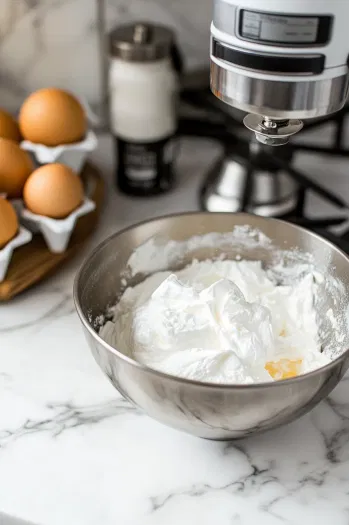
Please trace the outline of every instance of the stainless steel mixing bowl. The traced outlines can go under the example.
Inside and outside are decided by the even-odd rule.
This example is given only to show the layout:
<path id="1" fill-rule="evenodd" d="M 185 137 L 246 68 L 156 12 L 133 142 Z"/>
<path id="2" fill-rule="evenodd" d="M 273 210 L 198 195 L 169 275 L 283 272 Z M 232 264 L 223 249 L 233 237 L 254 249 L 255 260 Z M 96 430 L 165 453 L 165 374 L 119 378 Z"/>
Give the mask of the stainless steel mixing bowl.
<path id="1" fill-rule="evenodd" d="M 200 235 L 211 232 L 231 232 L 236 225 L 249 225 L 262 231 L 281 249 L 296 248 L 314 254 L 317 264 L 333 268 L 333 274 L 343 282 L 345 291 L 349 290 L 349 258 L 332 244 L 308 231 L 282 221 L 243 214 L 195 213 L 170 216 L 142 223 L 118 233 L 104 241 L 84 263 L 76 278 L 74 293 L 76 307 L 93 356 L 105 374 L 120 393 L 151 417 L 167 425 L 201 437 L 213 439 L 225 439 L 240 438 L 287 423 L 304 414 L 330 393 L 343 376 L 349 365 L 349 350 L 345 351 L 328 365 L 305 375 L 283 381 L 252 385 L 222 385 L 203 383 L 177 378 L 145 367 L 110 346 L 100 338 L 97 332 L 98 321 L 110 305 L 114 304 L 122 285 L 121 275 L 132 252 L 141 244 L 151 237 L 160 234 L 175 240 L 184 240 L 194 235 Z M 256 248 L 248 253 L 248 258 L 261 259 L 267 264 L 271 254 L 266 250 Z M 203 259 L 219 254 L 219 250 L 207 249 L 195 254 L 196 258 Z M 230 246 L 228 256 L 234 256 L 234 246 Z"/>

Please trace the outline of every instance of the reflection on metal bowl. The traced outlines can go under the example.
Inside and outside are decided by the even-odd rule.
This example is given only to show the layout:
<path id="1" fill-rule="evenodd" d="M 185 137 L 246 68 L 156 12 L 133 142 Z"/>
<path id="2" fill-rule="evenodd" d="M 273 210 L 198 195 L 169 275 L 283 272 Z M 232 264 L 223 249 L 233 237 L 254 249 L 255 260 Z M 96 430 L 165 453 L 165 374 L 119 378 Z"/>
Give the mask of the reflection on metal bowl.
<path id="1" fill-rule="evenodd" d="M 342 282 L 345 292 L 349 289 L 349 258 L 329 242 L 299 227 L 282 221 L 244 214 L 212 213 L 194 213 L 169 216 L 142 223 L 114 235 L 102 243 L 84 263 L 76 278 L 74 294 L 76 307 L 91 350 L 97 363 L 118 391 L 134 404 L 151 417 L 167 425 L 194 435 L 211 439 L 230 439 L 243 437 L 287 423 L 306 413 L 330 393 L 340 380 L 349 366 L 349 350 L 345 350 L 328 365 L 309 373 L 292 379 L 261 384 L 245 385 L 222 385 L 203 383 L 177 378 L 145 367 L 110 346 L 99 337 L 97 330 L 97 321 L 115 301 L 118 294 L 122 289 L 121 277 L 131 254 L 141 244 L 153 236 L 164 235 L 171 239 L 182 241 L 194 236 L 214 232 L 231 232 L 236 225 L 248 225 L 259 230 L 273 241 L 274 250 L 254 248 L 248 252 L 247 257 L 262 260 L 267 266 L 276 249 L 287 250 L 295 248 L 313 254 L 320 271 L 323 264 Z M 195 257 L 204 259 L 219 255 L 223 249 L 202 250 Z M 234 245 L 224 249 L 230 259 L 234 257 Z M 182 265 L 189 262 L 193 254 L 188 254 Z M 336 305 L 332 304 L 334 316 L 339 315 Z"/>

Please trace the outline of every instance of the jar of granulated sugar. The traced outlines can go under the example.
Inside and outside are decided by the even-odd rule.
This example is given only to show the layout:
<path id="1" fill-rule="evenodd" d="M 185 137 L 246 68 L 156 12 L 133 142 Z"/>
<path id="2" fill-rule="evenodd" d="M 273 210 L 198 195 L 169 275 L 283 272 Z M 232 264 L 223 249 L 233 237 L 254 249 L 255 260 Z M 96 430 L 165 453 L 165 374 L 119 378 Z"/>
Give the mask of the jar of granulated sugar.
<path id="1" fill-rule="evenodd" d="M 135 195 L 151 195 L 169 190 L 174 182 L 174 148 L 177 123 L 177 110 L 178 78 L 174 68 L 172 56 L 175 40 L 173 32 L 166 27 L 144 23 L 117 27 L 110 34 L 110 56 L 109 85 L 111 129 L 114 136 L 118 162 L 116 176 L 117 186 L 122 192 Z"/>

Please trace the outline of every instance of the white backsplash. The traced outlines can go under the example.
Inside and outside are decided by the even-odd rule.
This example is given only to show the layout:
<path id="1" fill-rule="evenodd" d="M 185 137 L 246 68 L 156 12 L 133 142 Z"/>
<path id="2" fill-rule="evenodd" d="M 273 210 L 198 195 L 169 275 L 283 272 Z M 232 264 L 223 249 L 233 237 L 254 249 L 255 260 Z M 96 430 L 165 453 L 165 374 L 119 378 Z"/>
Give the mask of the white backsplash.
<path id="1" fill-rule="evenodd" d="M 97 0 L 0 0 L 0 106 L 16 112 L 24 97 L 29 93 L 38 88 L 51 85 L 66 88 L 85 98 L 96 108 L 101 100 L 99 52 L 97 26 Z M 208 62 L 209 36 L 209 27 L 211 16 L 212 0 L 105 0 L 106 8 L 107 30 L 118 24 L 141 19 L 166 24 L 175 29 L 184 54 L 186 67 L 190 68 L 202 65 Z"/>

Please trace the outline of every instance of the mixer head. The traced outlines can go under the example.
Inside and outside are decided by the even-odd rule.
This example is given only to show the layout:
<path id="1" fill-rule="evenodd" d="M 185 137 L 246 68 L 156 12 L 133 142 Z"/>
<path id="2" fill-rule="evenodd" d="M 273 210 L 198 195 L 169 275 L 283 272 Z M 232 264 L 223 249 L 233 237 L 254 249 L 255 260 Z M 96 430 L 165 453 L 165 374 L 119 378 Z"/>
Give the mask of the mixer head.
<path id="1" fill-rule="evenodd" d="M 287 143 L 290 137 L 302 129 L 302 120 L 326 116 L 339 110 L 344 106 L 348 93 L 349 76 L 348 71 L 347 22 L 349 14 L 349 2 L 338 0 L 282 0 L 214 0 L 214 13 L 211 28 L 211 90 L 218 98 L 228 104 L 249 114 L 244 119 L 245 126 L 254 132 L 258 141 L 275 146 Z"/>

